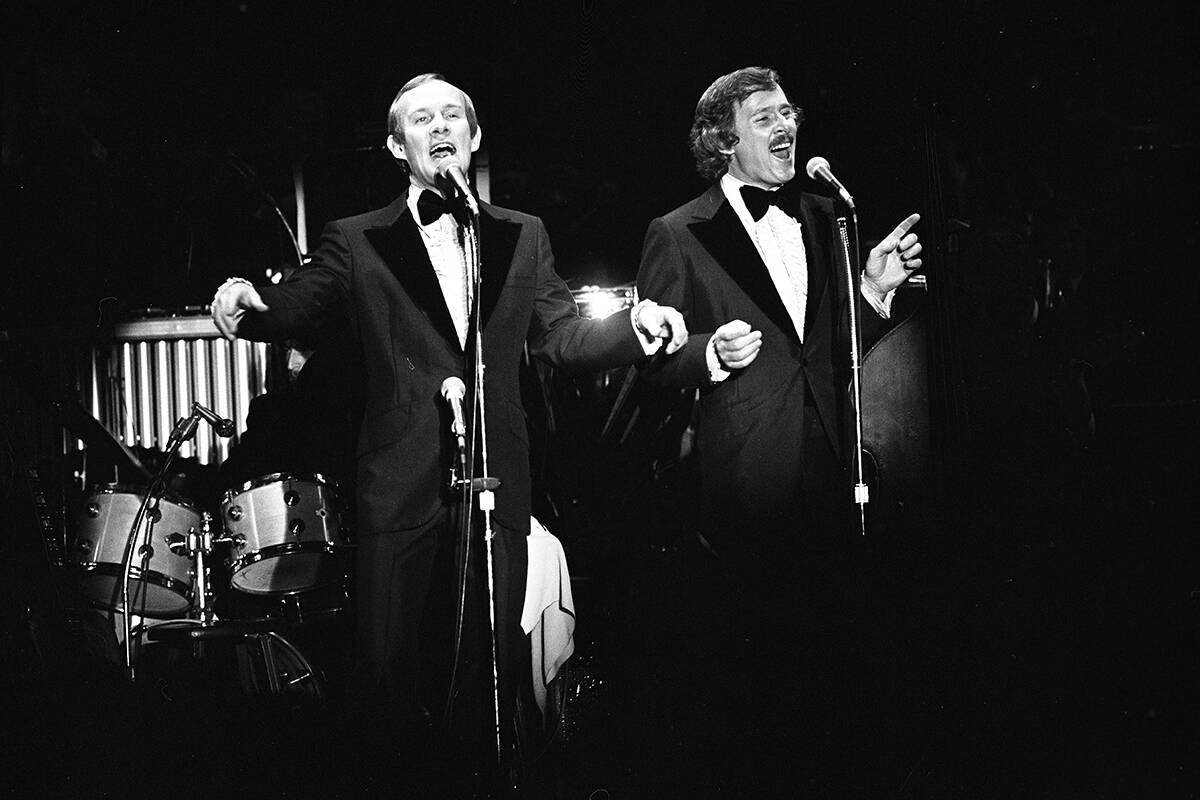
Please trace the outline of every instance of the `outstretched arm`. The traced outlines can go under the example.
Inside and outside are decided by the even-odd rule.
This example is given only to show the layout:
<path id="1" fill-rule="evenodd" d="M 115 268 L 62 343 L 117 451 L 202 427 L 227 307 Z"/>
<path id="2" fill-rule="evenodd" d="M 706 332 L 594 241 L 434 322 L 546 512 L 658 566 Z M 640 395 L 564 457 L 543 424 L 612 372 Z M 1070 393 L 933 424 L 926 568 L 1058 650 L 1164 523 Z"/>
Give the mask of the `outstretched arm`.
<path id="1" fill-rule="evenodd" d="M 280 285 L 257 287 L 242 278 L 231 278 L 220 287 L 213 299 L 211 312 L 216 328 L 229 340 L 239 337 L 261 341 L 281 341 L 290 337 L 312 338 L 344 318 L 349 282 L 349 266 L 351 259 L 347 238 L 337 225 L 330 223 L 323 232 L 320 244 L 310 260 Z"/>
<path id="2" fill-rule="evenodd" d="M 225 338 L 231 341 L 237 337 L 241 321 L 248 311 L 259 312 L 269 310 L 257 290 L 249 281 L 231 278 L 219 287 L 214 296 L 211 306 L 211 314 L 216 327 Z"/>

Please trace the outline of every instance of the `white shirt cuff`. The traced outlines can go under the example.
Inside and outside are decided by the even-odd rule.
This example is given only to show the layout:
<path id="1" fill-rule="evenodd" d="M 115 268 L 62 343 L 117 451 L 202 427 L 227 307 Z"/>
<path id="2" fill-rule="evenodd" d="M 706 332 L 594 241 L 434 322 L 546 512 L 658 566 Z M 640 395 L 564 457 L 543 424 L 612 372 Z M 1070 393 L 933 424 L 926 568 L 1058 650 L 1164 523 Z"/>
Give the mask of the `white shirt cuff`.
<path id="1" fill-rule="evenodd" d="M 712 383 L 718 383 L 724 381 L 730 376 L 731 372 L 721 367 L 720 362 L 717 356 L 715 343 L 716 335 L 714 334 L 710 339 L 706 347 L 706 360 L 709 373 L 709 378 Z"/>
<path id="2" fill-rule="evenodd" d="M 881 297 L 871 288 L 867 284 L 863 279 L 860 283 L 860 292 L 863 297 L 880 316 L 884 319 L 890 319 L 890 309 L 895 293 L 895 289 L 890 290 Z"/>
<path id="3" fill-rule="evenodd" d="M 645 299 L 636 304 L 631 310 L 630 321 L 646 356 L 655 354 L 663 345 L 663 340 L 657 337 L 651 336 L 640 328 L 638 324 L 638 316 L 642 308 L 648 304 L 658 305 L 653 300 Z"/>

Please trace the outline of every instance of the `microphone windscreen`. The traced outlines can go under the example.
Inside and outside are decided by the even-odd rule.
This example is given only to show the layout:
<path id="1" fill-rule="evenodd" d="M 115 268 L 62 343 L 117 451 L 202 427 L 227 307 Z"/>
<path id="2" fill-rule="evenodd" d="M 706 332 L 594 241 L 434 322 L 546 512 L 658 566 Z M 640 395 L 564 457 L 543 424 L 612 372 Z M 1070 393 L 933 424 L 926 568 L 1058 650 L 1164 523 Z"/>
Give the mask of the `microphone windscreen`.
<path id="1" fill-rule="evenodd" d="M 807 162 L 806 169 L 807 174 L 811 179 L 816 179 L 818 170 L 822 169 L 829 170 L 829 162 L 825 158 L 818 156 L 814 156 Z"/>
<path id="2" fill-rule="evenodd" d="M 450 156 L 439 161 L 436 167 L 436 173 L 443 178 L 450 178 L 452 174 L 456 172 L 462 175 L 462 169 L 458 162 L 454 157 Z"/>
<path id="3" fill-rule="evenodd" d="M 441 395 L 445 400 L 456 399 L 462 400 L 465 395 L 465 385 L 461 378 L 454 376 L 450 376 L 443 381 L 440 391 Z"/>

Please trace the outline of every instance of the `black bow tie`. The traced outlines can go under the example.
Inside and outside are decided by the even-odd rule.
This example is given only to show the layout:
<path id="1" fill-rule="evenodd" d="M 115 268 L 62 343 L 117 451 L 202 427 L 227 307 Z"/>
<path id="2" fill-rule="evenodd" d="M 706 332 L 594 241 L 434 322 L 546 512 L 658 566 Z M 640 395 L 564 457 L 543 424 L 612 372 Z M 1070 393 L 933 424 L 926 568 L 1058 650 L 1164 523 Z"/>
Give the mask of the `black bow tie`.
<path id="1" fill-rule="evenodd" d="M 420 221 L 423 226 L 428 225 L 436 221 L 444 214 L 453 212 L 450 205 L 445 199 L 434 192 L 429 190 L 423 190 L 418 198 L 417 209 Z"/>
<path id="2" fill-rule="evenodd" d="M 795 219 L 796 215 L 793 210 L 793 205 L 789 197 L 781 190 L 770 191 L 750 185 L 745 185 L 740 188 L 741 195 L 750 214 L 755 222 L 759 221 L 766 213 L 770 205 L 775 205 Z"/>

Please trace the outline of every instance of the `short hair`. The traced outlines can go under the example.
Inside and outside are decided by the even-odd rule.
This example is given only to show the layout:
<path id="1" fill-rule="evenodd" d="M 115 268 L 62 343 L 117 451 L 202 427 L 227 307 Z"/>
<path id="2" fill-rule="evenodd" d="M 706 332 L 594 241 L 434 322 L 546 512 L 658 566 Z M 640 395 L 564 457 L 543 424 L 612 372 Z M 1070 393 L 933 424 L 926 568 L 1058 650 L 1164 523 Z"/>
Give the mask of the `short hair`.
<path id="1" fill-rule="evenodd" d="M 403 135 L 403 120 L 400 113 L 400 101 L 403 95 L 415 88 L 426 83 L 434 81 L 450 83 L 441 73 L 422 73 L 410 79 L 399 89 L 390 106 L 387 117 L 387 134 L 401 139 Z M 475 135 L 478 129 L 478 120 L 473 102 L 468 94 L 460 88 L 456 86 L 464 97 L 466 115 L 471 135 Z M 408 163 L 402 159 L 397 159 L 404 172 L 408 174 Z"/>
<path id="2" fill-rule="evenodd" d="M 705 91 L 697 104 L 689 141 L 698 172 L 707 180 L 715 181 L 727 171 L 731 156 L 726 152 L 734 147 L 739 141 L 735 131 L 735 114 L 737 105 L 756 92 L 782 88 L 779 74 L 769 67 L 746 67 L 717 78 Z M 799 125 L 804 116 L 800 109 L 796 109 L 796 120 Z"/>

